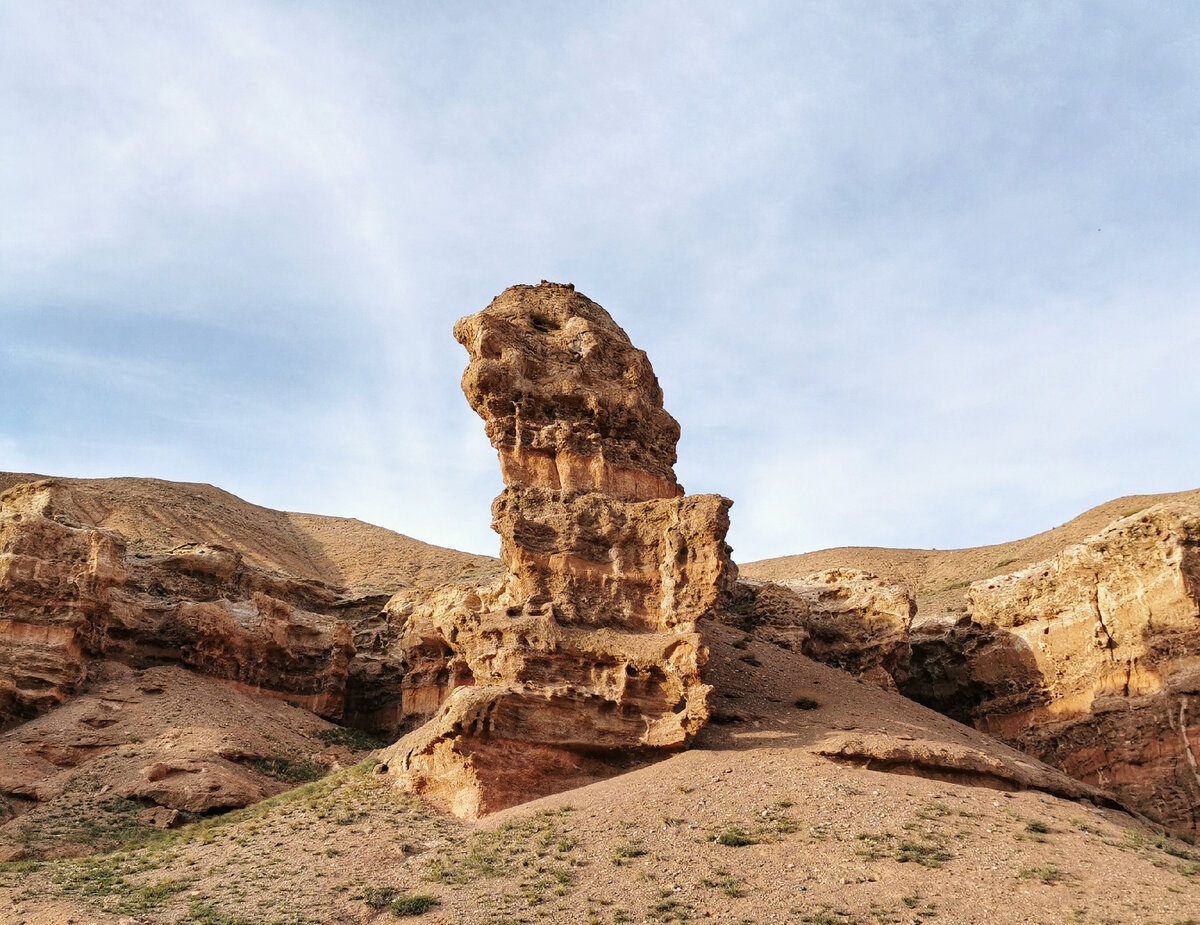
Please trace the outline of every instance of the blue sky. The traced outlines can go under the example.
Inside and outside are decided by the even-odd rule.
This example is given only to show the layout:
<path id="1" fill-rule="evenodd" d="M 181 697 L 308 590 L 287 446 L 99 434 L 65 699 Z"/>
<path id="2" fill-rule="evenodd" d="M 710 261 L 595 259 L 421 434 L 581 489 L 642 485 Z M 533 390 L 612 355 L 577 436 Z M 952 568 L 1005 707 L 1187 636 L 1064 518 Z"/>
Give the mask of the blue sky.
<path id="1" fill-rule="evenodd" d="M 844 544 L 950 548 L 1004 541 L 1043 530 L 1115 495 L 1200 487 L 1200 8 L 1193 4 L 851 2 L 715 3 L 69 3 L 0 1 L 0 469 L 84 476 L 134 475 L 213 483 L 269 507 L 358 517 L 431 542 L 495 554 L 488 507 L 501 485 L 493 452 L 457 387 L 465 357 L 450 328 L 513 282 L 568 281 L 608 309 L 650 356 L 683 432 L 677 471 L 686 488 L 733 497 L 731 541 L 741 561 Z"/>

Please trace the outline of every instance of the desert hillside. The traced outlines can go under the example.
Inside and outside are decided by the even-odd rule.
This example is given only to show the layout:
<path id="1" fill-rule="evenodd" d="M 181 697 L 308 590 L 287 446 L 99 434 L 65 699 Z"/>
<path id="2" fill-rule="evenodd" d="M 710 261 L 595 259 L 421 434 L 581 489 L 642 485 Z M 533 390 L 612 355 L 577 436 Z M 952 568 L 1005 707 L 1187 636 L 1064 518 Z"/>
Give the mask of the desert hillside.
<path id="1" fill-rule="evenodd" d="M 462 389 L 496 452 L 504 487 L 491 507 L 500 560 L 439 549 L 357 521 L 265 510 L 212 487 L 139 479 L 79 480 L 12 474 L 0 478 L 0 922 L 27 925 L 379 925 L 410 916 L 443 923 L 732 921 L 746 923 L 1082 922 L 1175 925 L 1200 919 L 1200 722 L 1188 698 L 1200 693 L 1200 492 L 1117 500 L 1037 538 L 974 551 L 835 550 L 747 566 L 740 581 L 727 542 L 730 499 L 684 493 L 673 472 L 679 435 L 649 361 L 603 308 L 565 284 L 510 287 L 453 331 L 469 356 Z"/>
<path id="2" fill-rule="evenodd" d="M 255 505 L 213 486 L 146 478 L 52 479 L 70 490 L 79 521 L 84 525 L 121 534 L 140 554 L 162 553 L 184 544 L 214 544 L 234 550 L 256 568 L 341 588 L 352 594 L 390 592 L 407 585 L 432 588 L 465 573 L 494 568 L 496 560 L 431 545 L 355 519 L 278 511 Z M 43 481 L 47 476 L 18 473 L 0 473 L 0 495 L 16 486 Z"/>
<path id="3" fill-rule="evenodd" d="M 40 845 L 48 826 L 74 833 L 105 849 L 124 837 L 126 846 L 98 857 L 14 862 L 0 868 L 0 921 L 33 925 L 126 925 L 137 923 L 260 923 L 374 925 L 409 919 L 440 923 L 534 923 L 726 922 L 859 925 L 914 922 L 1173 925 L 1200 917 L 1200 849 L 1162 834 L 1049 768 L 914 703 L 728 627 L 712 626 L 711 680 L 717 690 L 714 718 L 690 748 L 668 759 L 608 780 L 515 807 L 477 822 L 458 820 L 396 790 L 368 761 L 245 809 L 162 834 L 129 824 L 130 801 L 118 799 L 93 827 L 52 814 L 31 820 L 27 838 Z M 293 754 L 309 731 L 279 712 L 265 729 Z M 219 713 L 205 710 L 178 726 L 194 739 L 201 728 L 218 740 Z M 155 726 L 139 749 L 173 733 Z M 200 689 L 191 688 L 186 702 L 196 711 Z"/>
<path id="4" fill-rule="evenodd" d="M 920 612 L 927 613 L 957 609 L 964 603 L 967 589 L 971 582 L 1010 572 L 1054 556 L 1063 549 L 1098 533 L 1112 522 L 1167 501 L 1200 503 L 1199 489 L 1184 492 L 1125 496 L 1096 506 L 1061 525 L 1026 538 L 988 546 L 946 550 L 896 549 L 873 547 L 839 547 L 738 564 L 742 577 L 755 580 L 774 581 L 793 579 L 831 568 L 854 568 L 907 585 L 915 594 Z"/>
<path id="5" fill-rule="evenodd" d="M 746 620 L 771 638 L 792 640 L 806 654 L 867 677 L 870 673 L 910 697 L 991 734 L 1079 778 L 1112 791 L 1128 805 L 1181 830 L 1200 833 L 1200 728 L 1193 699 L 1200 693 L 1200 490 L 1169 494 L 1130 496 L 1103 504 L 1054 529 L 1023 540 L 976 549 L 940 550 L 835 549 L 747 564 L 740 570 L 755 601 Z"/>

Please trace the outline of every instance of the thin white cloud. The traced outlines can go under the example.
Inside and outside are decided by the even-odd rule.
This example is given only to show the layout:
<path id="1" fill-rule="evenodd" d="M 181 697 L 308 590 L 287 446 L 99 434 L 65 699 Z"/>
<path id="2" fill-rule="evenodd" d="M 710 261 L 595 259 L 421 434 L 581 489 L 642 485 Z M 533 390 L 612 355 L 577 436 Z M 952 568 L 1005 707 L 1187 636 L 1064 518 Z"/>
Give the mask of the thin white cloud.
<path id="1" fill-rule="evenodd" d="M 0 370 L 7 393 L 31 411 L 0 427 L 0 449 L 22 446 L 27 467 L 70 471 L 73 440 L 96 466 L 213 481 L 270 505 L 360 516 L 435 541 L 493 552 L 486 507 L 498 486 L 493 453 L 456 387 L 464 357 L 448 329 L 510 283 L 563 278 L 606 305 L 652 359 L 684 432 L 679 470 L 687 487 L 733 495 L 735 546 L 750 557 L 850 541 L 958 546 L 1050 525 L 1105 494 L 1184 486 L 1198 444 L 1179 422 L 1196 411 L 1197 294 L 1200 68 L 1191 52 L 1200 18 L 1188 11 L 1070 3 L 1016 10 L 1002 4 L 651 4 L 403 7 L 209 3 L 106 5 L 47 3 L 0 6 L 0 316 L 8 317 L 8 350 L 44 361 Z M 81 410 L 64 398 L 71 370 L 84 370 L 114 400 Z M 184 407 L 164 433 L 154 389 L 181 395 Z M 91 344 L 24 322 L 37 315 L 95 336 Z M 27 422 L 62 419 L 68 441 Z"/>

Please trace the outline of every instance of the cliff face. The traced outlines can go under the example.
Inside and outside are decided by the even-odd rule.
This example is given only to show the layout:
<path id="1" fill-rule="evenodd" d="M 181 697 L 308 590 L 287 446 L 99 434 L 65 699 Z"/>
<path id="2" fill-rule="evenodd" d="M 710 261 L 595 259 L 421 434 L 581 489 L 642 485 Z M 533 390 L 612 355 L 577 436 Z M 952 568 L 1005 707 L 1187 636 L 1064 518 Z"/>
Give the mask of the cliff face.
<path id="1" fill-rule="evenodd" d="M 1194 505 L 1169 502 L 1120 520 L 1083 543 L 1068 547 L 1053 558 L 1018 571 L 973 583 L 968 594 L 968 621 L 926 623 L 912 638 L 915 670 L 905 692 L 1016 745 L 1080 779 L 1111 790 L 1126 803 L 1171 824 L 1200 831 L 1200 706 L 1195 699 L 1200 692 L 1200 513 Z"/>
<path id="2" fill-rule="evenodd" d="M 403 785 L 442 803 L 461 816 L 475 816 L 614 772 L 656 751 L 682 747 L 708 718 L 707 687 L 700 674 L 708 655 L 695 623 L 721 606 L 737 575 L 724 542 L 730 501 L 717 496 L 684 496 L 673 471 L 679 427 L 666 412 L 649 362 L 601 307 L 566 286 L 545 284 L 509 288 L 482 312 L 458 322 L 454 334 L 471 355 L 462 386 L 498 454 L 506 488 L 493 504 L 493 527 L 500 535 L 505 575 L 489 586 L 447 588 L 433 596 L 401 594 L 388 605 L 411 663 L 404 681 L 406 713 L 430 719 L 391 748 L 386 760 Z"/>
<path id="3" fill-rule="evenodd" d="M 1180 829 L 1200 829 L 1200 497 L 1187 493 L 1114 520 L 1081 542 L 1059 543 L 1056 554 L 1032 562 L 1027 550 L 1046 551 L 1056 533 L 1069 532 L 1070 525 L 1005 547 L 950 551 L 832 550 L 814 557 L 821 562 L 840 555 L 848 565 L 859 561 L 896 562 L 896 571 L 865 582 L 861 573 L 846 568 L 787 579 L 776 562 L 746 569 L 751 574 L 770 574 L 777 583 L 759 586 L 750 618 L 757 636 L 794 644 L 811 657 L 871 677 L 876 665 L 885 669 L 904 694 L 1021 749 L 1083 781 L 1112 792 L 1127 805 Z M 924 582 L 912 580 L 918 566 L 935 576 Z M 907 620 L 898 617 L 905 599 L 912 607 Z M 1027 563 L 1014 571 L 1001 571 L 1014 560 Z M 980 569 L 994 574 L 971 582 Z M 1116 501 L 1105 509 L 1128 507 Z"/>
<path id="4" fill-rule="evenodd" d="M 399 694 L 387 686 L 399 669 L 399 654 L 375 645 L 382 607 L 399 586 L 427 586 L 457 573 L 492 573 L 491 561 L 435 548 L 356 522 L 266 511 L 210 488 L 137 480 L 90 481 L 39 479 L 15 484 L 0 496 L 0 723 L 32 717 L 64 702 L 86 681 L 91 663 L 107 659 L 140 668 L 177 663 L 242 689 L 286 698 L 326 717 L 368 724 L 377 717 L 394 717 Z M 345 536 L 376 572 L 383 589 L 319 552 Z"/>
<path id="5" fill-rule="evenodd" d="M 912 593 L 904 586 L 855 569 L 835 568 L 798 578 L 785 578 L 775 582 L 741 582 L 735 594 L 736 602 L 727 618 L 757 637 L 781 647 L 798 651 L 813 659 L 838 668 L 890 690 L 907 680 L 911 657 L 910 628 L 917 609 Z"/>
<path id="6" fill-rule="evenodd" d="M 304 701 L 314 712 L 337 717 L 342 713 L 348 666 L 354 650 L 348 622 L 329 618 L 337 599 L 333 590 L 318 583 L 273 576 L 244 565 L 241 555 L 226 547 L 190 543 L 161 554 L 137 553 L 122 534 L 89 526 L 68 484 L 45 480 L 14 487 L 0 497 L 0 591 L 3 619 L 0 623 L 0 688 L 4 693 L 3 711 L 10 717 L 27 717 L 60 703 L 77 690 L 92 659 L 106 658 L 144 666 L 174 661 L 247 688 L 264 689 Z"/>

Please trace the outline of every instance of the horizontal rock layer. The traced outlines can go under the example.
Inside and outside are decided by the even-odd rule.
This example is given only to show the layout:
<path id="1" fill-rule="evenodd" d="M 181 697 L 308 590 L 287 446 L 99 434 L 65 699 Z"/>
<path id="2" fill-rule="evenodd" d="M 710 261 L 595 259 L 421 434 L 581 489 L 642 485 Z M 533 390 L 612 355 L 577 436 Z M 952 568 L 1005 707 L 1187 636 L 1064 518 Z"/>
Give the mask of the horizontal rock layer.
<path id="1" fill-rule="evenodd" d="M 0 723 L 30 717 L 65 702 L 83 683 L 94 660 L 117 660 L 138 668 L 177 662 L 242 690 L 286 698 L 326 717 L 365 725 L 398 715 L 400 655 L 378 631 L 390 592 L 372 591 L 357 595 L 317 578 L 306 578 L 250 565 L 242 551 L 212 543 L 184 542 L 165 549 L 95 522 L 101 520 L 94 483 L 47 479 L 12 486 L 0 496 Z M 209 507 L 210 522 L 219 522 L 222 512 Z"/>

